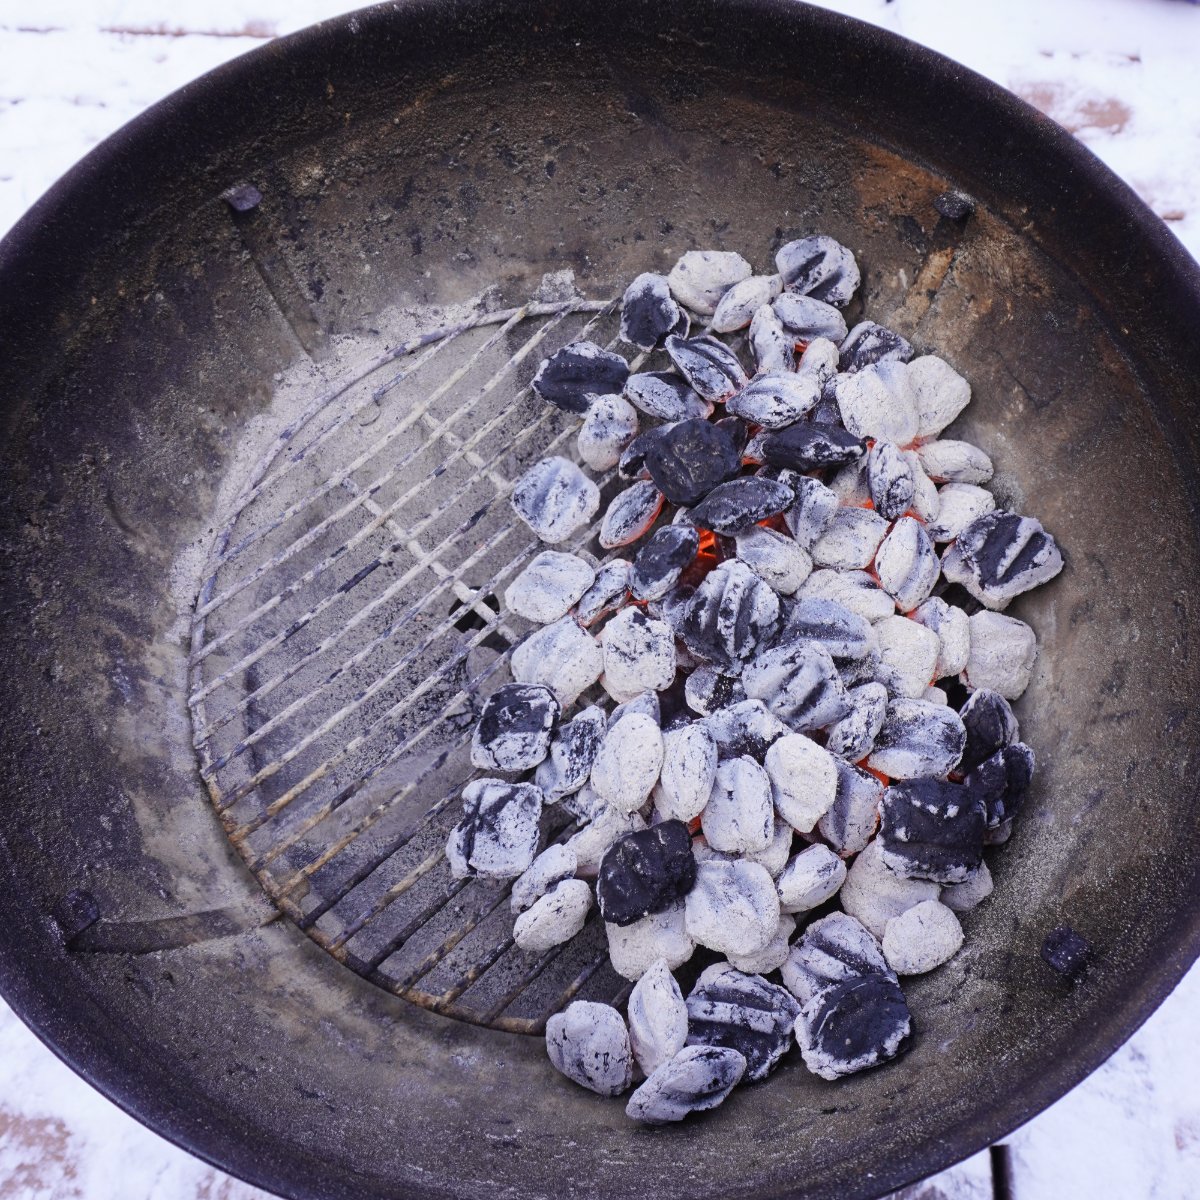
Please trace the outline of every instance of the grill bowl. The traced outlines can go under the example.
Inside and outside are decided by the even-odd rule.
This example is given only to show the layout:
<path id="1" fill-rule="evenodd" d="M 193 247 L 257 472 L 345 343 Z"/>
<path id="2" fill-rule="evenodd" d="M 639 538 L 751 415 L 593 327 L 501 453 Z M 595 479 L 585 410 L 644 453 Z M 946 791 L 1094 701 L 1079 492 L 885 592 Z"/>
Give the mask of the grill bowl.
<path id="1" fill-rule="evenodd" d="M 384 6 L 286 38 L 203 78 L 111 138 L 51 191 L 0 246 L 0 394 L 4 399 L 4 702 L 0 988 L 19 1013 L 83 1075 L 154 1128 L 228 1170 L 289 1196 L 648 1194 L 874 1196 L 949 1164 L 1027 1120 L 1111 1054 L 1168 992 L 1200 949 L 1200 855 L 1194 787 L 1200 683 L 1190 653 L 1197 557 L 1195 380 L 1200 374 L 1197 269 L 1157 220 L 1085 150 L 1012 97 L 947 61 L 884 33 L 784 0 L 673 5 L 497 2 Z M 630 275 L 694 245 L 739 248 L 761 261 L 784 239 L 819 228 L 859 251 L 867 312 L 949 358 L 975 386 L 964 429 L 998 460 L 1000 495 L 1045 520 L 1069 558 L 1061 579 L 1015 609 L 1038 628 L 1042 663 L 1019 714 L 1043 765 L 1027 816 L 996 865 L 996 895 L 966 921 L 967 947 L 953 964 L 908 988 L 920 1032 L 912 1052 L 891 1067 L 828 1086 L 794 1062 L 707 1117 L 661 1133 L 632 1128 L 617 1105 L 577 1090 L 550 1071 L 537 1040 L 428 1012 L 359 977 L 279 914 L 233 847 L 196 772 L 189 608 L 249 462 L 267 457 L 289 394 L 315 397 L 391 340 L 403 309 L 452 309 L 494 285 L 497 305 L 524 303 L 546 272 L 570 267 L 586 297 L 610 297 Z M 1037 956 L 1043 934 L 1066 920 L 1092 940 L 1099 956 L 1084 984 L 1062 988 Z M 980 211 L 962 228 L 938 221 L 932 200 L 950 185 L 976 196 Z M 264 194 L 259 208 L 234 217 L 221 192 L 251 182 Z"/>

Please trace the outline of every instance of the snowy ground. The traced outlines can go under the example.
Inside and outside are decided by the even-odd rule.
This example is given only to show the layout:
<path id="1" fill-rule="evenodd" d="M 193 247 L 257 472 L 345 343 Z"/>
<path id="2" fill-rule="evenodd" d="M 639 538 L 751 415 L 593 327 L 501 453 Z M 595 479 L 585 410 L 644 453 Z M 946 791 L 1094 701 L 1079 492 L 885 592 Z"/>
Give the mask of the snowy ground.
<path id="1" fill-rule="evenodd" d="M 825 0 L 822 6 L 881 25 L 948 55 L 1011 89 L 1067 127 L 1135 188 L 1196 256 L 1200 252 L 1200 8 L 1178 0 Z M 330 0 L 0 0 L 0 235 L 62 173 L 105 136 L 183 83 L 262 42 L 355 6 Z M 1150 1022 L 1087 1082 L 1010 1139 L 1014 1200 L 1200 1200 L 1200 968 L 1195 968 Z M 265 1195 L 225 1177 L 157 1138 L 95 1093 L 61 1064 L 0 1004 L 0 1199 L 13 1200 L 245 1200 Z M 987 1200 L 994 1194 L 986 1155 L 904 1194 L 910 1200 Z"/>

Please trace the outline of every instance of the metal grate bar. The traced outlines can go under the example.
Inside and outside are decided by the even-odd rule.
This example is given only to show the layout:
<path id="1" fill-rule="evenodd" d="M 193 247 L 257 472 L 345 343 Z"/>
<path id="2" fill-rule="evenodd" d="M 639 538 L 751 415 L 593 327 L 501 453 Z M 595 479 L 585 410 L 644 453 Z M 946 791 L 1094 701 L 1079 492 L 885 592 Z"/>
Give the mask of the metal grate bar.
<path id="1" fill-rule="evenodd" d="M 598 970 L 610 961 L 607 952 L 603 952 L 591 963 L 582 969 L 541 1016 L 538 1023 L 544 1026 L 545 1021 L 554 1013 L 559 1011 L 582 989 Z M 631 984 L 619 994 L 626 998 L 632 986 Z M 624 1001 L 615 999 L 611 1002 L 617 1006 Z"/>
<path id="2" fill-rule="evenodd" d="M 469 879 L 456 880 L 439 894 L 432 905 L 428 906 L 415 916 L 380 950 L 374 953 L 368 961 L 369 969 L 374 970 L 406 943 L 411 936 L 428 921 L 439 912 L 473 880 Z"/>

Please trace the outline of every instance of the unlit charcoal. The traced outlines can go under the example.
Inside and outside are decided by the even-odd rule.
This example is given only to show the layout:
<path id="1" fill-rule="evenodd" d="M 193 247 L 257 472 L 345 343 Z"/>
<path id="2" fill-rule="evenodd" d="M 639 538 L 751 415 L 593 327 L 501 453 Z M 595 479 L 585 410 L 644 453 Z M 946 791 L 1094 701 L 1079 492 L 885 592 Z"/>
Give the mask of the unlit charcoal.
<path id="1" fill-rule="evenodd" d="M 648 616 L 641 608 L 631 607 L 621 611 L 609 621 L 600 634 L 604 657 L 604 687 L 618 701 L 629 700 L 643 692 L 663 690 L 670 685 L 675 675 L 676 663 L 674 636 L 668 624 Z"/>
<path id="2" fill-rule="evenodd" d="M 775 592 L 742 563 L 735 560 L 722 563 L 708 574 L 689 601 L 677 632 L 688 649 L 703 661 L 737 673 L 760 645 L 770 640 L 774 633 L 779 615 L 779 599 Z"/>
<path id="3" fill-rule="evenodd" d="M 745 476 L 718 485 L 698 504 L 689 511 L 688 519 L 693 525 L 726 536 L 733 536 L 768 518 L 778 515 L 791 506 L 795 494 L 785 485 L 763 477 Z"/>
<path id="4" fill-rule="evenodd" d="M 882 857 L 883 846 L 877 838 L 866 846 L 851 865 L 839 895 L 843 909 L 857 920 L 877 938 L 882 939 L 888 921 L 921 902 L 939 898 L 938 883 L 904 877 L 885 866 Z"/>
<path id="5" fill-rule="evenodd" d="M 554 1067 L 574 1082 L 602 1095 L 615 1096 L 626 1090 L 632 1082 L 633 1057 L 626 1026 L 618 1011 L 611 1006 L 587 1001 L 573 1001 L 565 1010 L 550 1017 L 546 1026 L 547 1053 Z"/>
<path id="6" fill-rule="evenodd" d="M 799 342 L 809 343 L 819 338 L 836 343 L 844 339 L 847 333 L 847 324 L 840 311 L 835 307 L 812 296 L 789 291 L 774 300 L 772 307 L 776 316 L 789 336 Z"/>
<path id="7" fill-rule="evenodd" d="M 849 303 L 860 283 L 860 273 L 852 251 L 826 235 L 815 235 L 787 243 L 776 253 L 775 264 L 787 290 L 841 307 Z"/>
<path id="8" fill-rule="evenodd" d="M 518 948 L 530 953 L 543 953 L 568 941 L 580 932 L 586 922 L 592 901 L 591 887 L 582 879 L 569 879 L 557 884 L 535 902 L 529 909 L 518 916 L 514 924 L 513 937 Z"/>
<path id="9" fill-rule="evenodd" d="M 829 526 L 812 547 L 811 554 L 814 564 L 845 570 L 863 570 L 872 564 L 879 546 L 889 529 L 888 522 L 872 510 L 854 507 L 843 507 L 838 510 Z"/>
<path id="10" fill-rule="evenodd" d="M 986 824 L 984 800 L 966 786 L 939 779 L 922 778 L 893 783 L 884 791 L 879 838 L 881 860 L 884 866 L 903 877 L 942 883 L 961 883 L 981 862 Z"/>
<path id="11" fill-rule="evenodd" d="M 664 756 L 658 786 L 655 792 L 655 806 L 664 818 L 691 821 L 700 815 L 708 801 L 716 776 L 718 757 L 716 742 L 701 724 L 691 724 L 664 734 Z"/>
<path id="12" fill-rule="evenodd" d="M 582 878 L 593 878 L 597 875 L 604 853 L 622 835 L 646 828 L 646 823 L 637 811 L 623 812 L 613 807 L 589 784 L 575 796 L 596 801 L 583 814 L 595 813 L 565 844 L 576 854 L 577 864 L 576 874 Z"/>
<path id="13" fill-rule="evenodd" d="M 788 729 L 759 699 L 745 699 L 719 709 L 704 720 L 704 726 L 717 746 L 720 759 L 747 756 L 760 760 L 772 744 L 788 733 Z"/>
<path id="14" fill-rule="evenodd" d="M 913 620 L 931 630 L 938 636 L 939 646 L 934 675 L 939 679 L 958 675 L 965 667 L 969 658 L 970 640 L 970 629 L 968 616 L 965 611 L 949 604 L 939 597 L 932 597 L 918 606 L 910 615 Z"/>
<path id="15" fill-rule="evenodd" d="M 736 677 L 724 674 L 707 665 L 700 665 L 685 679 L 685 696 L 688 707 L 700 716 L 708 716 L 719 710 L 746 700 L 744 689 Z"/>
<path id="16" fill-rule="evenodd" d="M 698 863 L 696 882 L 685 902 L 685 923 L 688 934 L 695 942 L 719 953 L 751 954 L 765 949 L 775 931 L 780 914 L 779 901 L 771 875 L 761 865 L 743 860 L 727 861 L 713 859 Z"/>
<path id="17" fill-rule="evenodd" d="M 595 582 L 595 567 L 578 556 L 552 551 L 544 551 L 535 557 L 507 588 L 504 598 L 508 609 L 530 620 L 547 624 L 562 618 Z"/>
<path id="18" fill-rule="evenodd" d="M 728 411 L 764 428 L 777 430 L 793 424 L 812 409 L 820 398 L 821 383 L 815 376 L 780 370 L 762 372 L 726 403 Z"/>
<path id="19" fill-rule="evenodd" d="M 629 374 L 629 366 L 624 358 L 589 341 L 577 341 L 568 344 L 543 361 L 532 381 L 532 390 L 543 400 L 565 411 L 578 414 L 587 412 L 593 396 L 620 393 Z"/>
<path id="20" fill-rule="evenodd" d="M 688 334 L 689 320 L 672 295 L 667 277 L 652 273 L 642 273 L 635 278 L 624 293 L 621 309 L 620 337 L 623 341 L 646 351 L 658 348 L 669 334 Z"/>
<path id="21" fill-rule="evenodd" d="M 759 651 L 743 671 L 742 681 L 748 697 L 762 700 L 773 714 L 796 732 L 805 732 L 821 728 L 841 718 L 848 710 L 844 685 L 828 652 L 816 643 L 794 642 Z"/>
<path id="22" fill-rule="evenodd" d="M 630 1118 L 653 1126 L 679 1121 L 691 1113 L 711 1110 L 723 1102 L 746 1073 L 746 1059 L 737 1051 L 729 1048 L 708 1046 L 687 1046 L 653 1073 L 631 1096 L 625 1111 Z"/>
<path id="23" fill-rule="evenodd" d="M 812 559 L 793 539 L 768 528 L 756 525 L 736 535 L 736 551 L 738 559 L 747 565 L 779 594 L 789 596 L 797 591 L 812 570 Z"/>
<path id="24" fill-rule="evenodd" d="M 547 687 L 515 683 L 502 686 L 489 696 L 484 704 L 472 738 L 471 765 L 484 769 L 517 772 L 533 769 L 546 757 L 561 709 L 553 693 Z"/>
<path id="25" fill-rule="evenodd" d="M 665 348 L 679 372 L 703 399 L 714 402 L 723 401 L 746 385 L 748 378 L 736 355 L 723 343 L 709 334 L 686 339 L 672 336 L 666 340 Z"/>
<path id="26" fill-rule="evenodd" d="M 708 844 L 716 850 L 731 853 L 748 854 L 766 849 L 771 843 L 773 832 L 773 813 L 770 782 L 763 768 L 751 758 L 743 756 L 724 760 L 718 766 L 709 800 L 701 815 L 702 828 Z"/>
<path id="27" fill-rule="evenodd" d="M 915 482 L 911 468 L 900 450 L 892 442 L 878 441 L 870 450 L 867 461 L 867 474 L 870 497 L 876 511 L 887 520 L 894 520 L 904 514 L 912 504 L 915 488 Z"/>
<path id="28" fill-rule="evenodd" d="M 647 1076 L 673 1058 L 686 1044 L 688 1025 L 687 1008 L 680 989 L 665 960 L 660 958 L 654 962 L 638 981 L 630 994 L 627 1013 L 630 1042 L 637 1064 Z"/>
<path id="29" fill-rule="evenodd" d="M 1036 657 L 1036 638 L 1032 628 L 1020 620 L 990 611 L 983 611 L 970 616 L 970 652 L 964 675 L 969 687 L 992 689 L 1008 700 L 1018 699 L 1025 691 L 1030 681 Z"/>
<path id="30" fill-rule="evenodd" d="M 749 328 L 749 339 L 754 360 L 759 371 L 790 371 L 795 369 L 795 340 L 784 328 L 772 306 L 764 305 L 754 315 Z"/>
<path id="31" fill-rule="evenodd" d="M 858 372 L 883 362 L 906 363 L 914 356 L 913 347 L 900 335 L 872 321 L 863 321 L 850 330 L 840 346 L 840 371 L 845 372 Z"/>
<path id="32" fill-rule="evenodd" d="M 873 938 L 852 918 L 836 912 L 809 927 L 784 967 L 784 981 L 803 1004 L 794 1028 L 805 1064 L 814 1073 L 831 1080 L 875 1066 L 894 1058 L 911 1032 L 911 1017 L 894 972 L 889 968 Z"/>
<path id="33" fill-rule="evenodd" d="M 575 619 L 584 626 L 589 626 L 622 607 L 628 596 L 632 564 L 623 559 L 615 559 L 598 568 L 593 582 L 579 599 L 574 611 Z"/>
<path id="34" fill-rule="evenodd" d="M 955 912 L 964 912 L 972 910 L 992 893 L 994 886 L 991 874 L 985 862 L 981 862 L 978 867 L 970 871 L 962 883 L 942 887 L 940 901 Z"/>
<path id="35" fill-rule="evenodd" d="M 894 615 L 877 622 L 875 627 L 882 664 L 888 674 L 880 677 L 892 693 L 909 698 L 919 698 L 934 678 L 940 646 L 937 633 L 906 617 Z"/>
<path id="36" fill-rule="evenodd" d="M 847 868 L 843 860 L 827 847 L 819 843 L 810 846 L 790 859 L 776 881 L 782 911 L 786 914 L 804 913 L 820 906 L 837 894 L 847 876 Z"/>
<path id="37" fill-rule="evenodd" d="M 858 460 L 866 450 L 865 441 L 845 429 L 831 424 L 825 424 L 815 421 L 801 422 L 765 436 L 762 441 L 762 460 L 770 465 L 789 468 L 801 472 L 839 466 Z"/>
<path id="38" fill-rule="evenodd" d="M 625 384 L 624 396 L 633 407 L 658 420 L 671 422 L 695 418 L 704 419 L 712 414 L 713 404 L 698 395 L 683 378 L 672 372 L 646 372 L 631 374 Z"/>
<path id="39" fill-rule="evenodd" d="M 916 779 L 927 776 L 945 776 L 958 765 L 966 740 L 965 728 L 958 714 L 946 706 L 919 699 L 897 698 L 888 703 L 886 715 L 868 762 L 871 768 L 895 779 Z"/>
<path id="40" fill-rule="evenodd" d="M 927 442 L 918 447 L 916 452 L 923 467 L 931 479 L 939 483 L 955 483 L 980 484 L 989 481 L 993 474 L 993 465 L 987 454 L 977 447 L 967 442 L 948 439 Z"/>
<path id="41" fill-rule="evenodd" d="M 617 466 L 624 450 L 638 432 L 638 418 L 635 409 L 620 395 L 595 396 L 577 437 L 577 446 L 580 457 L 593 470 L 603 472 Z"/>
<path id="42" fill-rule="evenodd" d="M 446 854 L 454 879 L 476 876 L 499 879 L 515 878 L 523 873 L 531 864 L 537 851 L 542 794 L 535 785 L 485 778 L 469 783 L 463 791 L 464 816 L 451 832 L 446 847 Z"/>
<path id="43" fill-rule="evenodd" d="M 1015 743 L 1003 748 L 974 768 L 966 778 L 966 785 L 984 804 L 988 831 L 997 830 L 1016 816 L 1022 806 L 1031 784 L 1035 763 L 1033 750 L 1023 743 Z"/>
<path id="44" fill-rule="evenodd" d="M 630 589 L 635 600 L 658 600 L 675 585 L 684 568 L 693 561 L 698 547 L 699 535 L 695 529 L 687 526 L 670 525 L 658 529 L 639 551 L 634 562 Z"/>
<path id="45" fill-rule="evenodd" d="M 616 840 L 602 858 L 596 885 L 597 900 L 601 916 L 606 923 L 627 926 L 653 913 L 663 911 L 685 897 L 695 882 L 697 868 L 687 827 L 681 820 L 665 820 L 643 831 L 626 834 Z"/>
<path id="46" fill-rule="evenodd" d="M 787 481 L 794 491 L 794 502 L 784 513 L 785 523 L 799 546 L 808 552 L 833 521 L 839 506 L 837 497 L 829 488 L 818 480 L 800 475 Z"/>
<path id="47" fill-rule="evenodd" d="M 928 532 L 935 542 L 943 543 L 952 541 L 956 538 L 977 519 L 996 508 L 995 498 L 985 489 L 974 484 L 962 483 L 947 483 L 939 489 L 939 507 L 935 516 L 928 524 Z"/>
<path id="48" fill-rule="evenodd" d="M 713 330 L 718 333 L 730 333 L 747 327 L 758 309 L 774 300 L 780 294 L 783 284 L 779 275 L 765 276 L 752 276 L 733 285 L 722 296 L 714 312 L 710 323 Z"/>
<path id="49" fill-rule="evenodd" d="M 727 964 L 714 964 L 702 972 L 686 1002 L 688 1017 L 688 1044 L 726 1047 L 738 1051 L 747 1061 L 746 1079 L 753 1082 L 765 1079 L 790 1047 L 794 1022 L 801 1008 L 789 991 L 754 974 L 746 974 Z"/>
<path id="50" fill-rule="evenodd" d="M 773 743 L 764 756 L 764 767 L 770 783 L 772 799 L 779 816 L 800 833 L 809 833 L 835 802 L 837 787 L 837 766 L 828 751 L 809 738 L 796 734 L 789 734 Z"/>
<path id="51" fill-rule="evenodd" d="M 741 457 L 729 429 L 698 418 L 692 418 L 663 429 L 645 448 L 645 467 L 652 481 L 672 503 L 688 505 L 697 503 L 721 483 L 734 477 L 741 468 Z"/>
<path id="52" fill-rule="evenodd" d="M 795 932 L 796 926 L 796 919 L 789 915 L 781 914 L 776 930 L 766 947 L 756 953 L 744 955 L 734 954 L 727 956 L 730 966 L 741 972 L 751 975 L 765 975 L 780 968 L 790 952 L 790 941 Z"/>
<path id="53" fill-rule="evenodd" d="M 513 676 L 518 682 L 548 686 L 564 708 L 570 707 L 579 695 L 599 679 L 603 668 L 603 655 L 600 645 L 569 616 L 551 625 L 535 631 L 514 649 L 510 661 Z"/>
<path id="54" fill-rule="evenodd" d="M 905 516 L 895 522 L 880 544 L 875 556 L 875 568 L 882 587 L 892 596 L 901 612 L 910 612 L 929 597 L 939 577 L 940 564 L 932 543 L 922 523 L 911 517 Z"/>
<path id="55" fill-rule="evenodd" d="M 565 844 L 555 843 L 539 854 L 530 865 L 513 883 L 510 896 L 510 909 L 516 916 L 526 911 L 558 884 L 575 876 L 578 866 L 578 860 L 574 850 Z"/>
<path id="56" fill-rule="evenodd" d="M 915 398 L 909 385 L 904 364 L 896 362 L 881 362 L 869 366 L 856 373 L 838 375 L 830 385 L 846 429 L 856 437 L 890 441 L 898 446 L 906 446 L 914 440 L 918 426 Z"/>
<path id="57" fill-rule="evenodd" d="M 1019 725 L 1011 706 L 1000 693 L 988 688 L 980 688 L 971 694 L 959 712 L 966 731 L 966 745 L 960 761 L 960 771 L 967 773 L 1019 738 Z"/>
<path id="58" fill-rule="evenodd" d="M 599 536 L 600 545 L 609 550 L 634 542 L 650 529 L 662 508 L 663 495 L 651 482 L 638 481 L 616 495 L 605 514 Z"/>
<path id="59" fill-rule="evenodd" d="M 678 301 L 700 315 L 712 316 L 721 298 L 732 286 L 752 276 L 753 270 L 749 262 L 736 252 L 712 251 L 690 251 L 681 256 L 667 277 L 671 292 Z"/>
<path id="60" fill-rule="evenodd" d="M 834 802 L 818 823 L 817 831 L 839 855 L 847 856 L 858 853 L 864 849 L 876 831 L 883 792 L 883 784 L 875 775 L 841 759 L 835 759 L 837 774 L 837 788 Z"/>
<path id="61" fill-rule="evenodd" d="M 639 980 L 658 959 L 663 959 L 672 971 L 691 958 L 696 944 L 686 929 L 684 904 L 678 903 L 661 912 L 652 914 L 628 926 L 605 925 L 610 959 L 613 969 L 625 979 Z"/>
<path id="62" fill-rule="evenodd" d="M 907 365 L 907 377 L 915 399 L 918 418 L 917 438 L 928 439 L 936 437 L 962 412 L 970 401 L 971 391 L 969 383 L 942 359 L 932 355 L 913 358 Z"/>
<path id="63" fill-rule="evenodd" d="M 593 766 L 591 781 L 597 792 L 614 808 L 623 813 L 633 813 L 644 804 L 657 781 L 662 762 L 663 750 L 662 734 L 658 725 L 652 718 L 636 712 L 625 716 L 607 731 Z"/>
<path id="64" fill-rule="evenodd" d="M 540 461 L 528 470 L 514 485 L 511 501 L 514 511 L 542 541 L 552 544 L 560 543 L 589 522 L 598 510 L 600 501 L 599 489 L 575 464 L 561 457 L 551 457 Z"/>
<path id="65" fill-rule="evenodd" d="M 943 560 L 943 571 L 949 581 L 959 583 L 990 609 L 1002 609 L 1017 596 L 1052 579 L 1063 569 L 1063 559 L 1055 541 L 1036 520 L 996 509 L 979 517 L 968 526 L 948 549 Z"/>
<path id="66" fill-rule="evenodd" d="M 831 569 L 820 569 L 814 571 L 800 588 L 799 598 L 827 599 L 835 602 L 871 623 L 876 623 L 895 614 L 895 602 L 879 586 L 877 581 L 864 570 L 842 571 Z"/>
<path id="67" fill-rule="evenodd" d="M 535 782 L 542 790 L 546 803 L 553 803 L 579 790 L 588 780 L 607 727 L 604 711 L 597 706 L 591 706 L 578 713 L 570 722 L 560 725 L 550 745 L 548 755 L 537 767 Z"/>
<path id="68" fill-rule="evenodd" d="M 888 705 L 887 689 L 880 683 L 869 682 L 847 691 L 846 697 L 850 710 L 847 715 L 828 727 L 826 745 L 830 753 L 848 761 L 857 762 L 866 757 L 872 750 L 883 725 Z"/>
<path id="69" fill-rule="evenodd" d="M 836 601 L 820 597 L 802 597 L 784 607 L 784 617 L 775 642 L 782 646 L 799 640 L 819 644 L 836 660 L 861 659 L 878 649 L 877 635 L 867 620 Z"/>

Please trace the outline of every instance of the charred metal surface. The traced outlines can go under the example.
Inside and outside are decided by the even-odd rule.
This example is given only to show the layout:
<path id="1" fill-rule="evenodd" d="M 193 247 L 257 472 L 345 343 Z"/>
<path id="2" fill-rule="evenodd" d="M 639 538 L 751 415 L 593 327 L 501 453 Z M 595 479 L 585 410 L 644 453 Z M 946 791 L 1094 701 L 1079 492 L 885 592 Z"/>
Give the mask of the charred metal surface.
<path id="1" fill-rule="evenodd" d="M 1194 267 L 1160 224 L 1092 157 L 1013 98 L 914 46 L 787 0 L 677 3 L 420 2 L 354 15 L 269 46 L 174 97 L 91 155 L 0 246 L 3 437 L 2 748 L 6 794 L 0 833 L 0 981 L 8 998 L 75 1066 L 165 1134 L 270 1189 L 309 1197 L 638 1194 L 868 1196 L 899 1186 L 963 1156 L 1024 1121 L 1109 1055 L 1175 983 L 1200 946 L 1200 806 L 1195 805 L 1200 666 L 1194 658 L 1200 292 Z M 829 1086 L 793 1062 L 710 1117 L 657 1135 L 633 1129 L 620 1109 L 555 1077 L 536 1041 L 429 1013 L 356 976 L 288 920 L 142 953 L 72 953 L 51 913 L 76 888 L 93 896 L 102 928 L 259 909 L 263 896 L 206 796 L 191 745 L 188 612 L 244 449 L 280 437 L 286 387 L 326 387 L 337 354 L 379 354 L 389 312 L 458 304 L 494 288 L 494 308 L 524 303 L 545 273 L 571 267 L 585 296 L 611 296 L 630 275 L 696 246 L 738 248 L 763 259 L 786 239 L 821 228 L 857 249 L 870 311 L 951 360 L 975 386 L 965 430 L 997 460 L 1002 494 L 1039 514 L 1064 547 L 1068 571 L 1017 611 L 1038 627 L 1042 658 L 1020 713 L 1042 763 L 1039 788 L 997 872 L 995 896 L 968 919 L 967 950 L 909 992 L 921 1035 L 897 1064 Z M 308 358 L 220 196 L 251 179 L 271 208 L 272 250 L 332 347 L 328 363 Z M 299 833 L 277 901 L 331 944 L 398 881 L 350 859 L 344 879 L 376 891 L 345 913 L 323 905 L 334 881 Z M 1065 992 L 1038 954 L 1045 930 L 1070 923 L 1098 952 L 1085 981 Z M 442 1004 L 479 964 L 465 938 L 440 959 L 424 985 Z M 453 782 L 433 755 L 424 807 L 401 805 L 379 837 L 406 838 Z M 329 812 L 340 838 L 393 791 L 383 772 Z M 387 963 L 397 932 L 358 944 L 371 921 L 338 946 L 370 972 Z M 938 195 L 963 189 L 979 206 L 959 228 L 939 231 Z M 556 986 L 600 987 L 588 959 L 547 963 Z M 522 978 L 514 973 L 477 1005 L 490 1014 Z M 420 955 L 434 954 L 453 932 L 430 923 Z M 746 1146 L 760 1147 L 751 1174 L 735 1166 Z M 386 400 L 365 434 L 386 428 Z"/>

